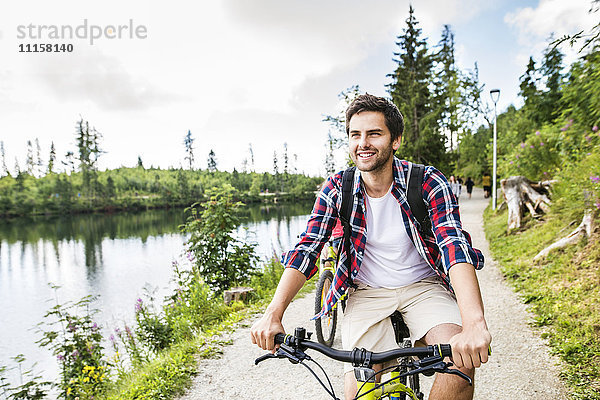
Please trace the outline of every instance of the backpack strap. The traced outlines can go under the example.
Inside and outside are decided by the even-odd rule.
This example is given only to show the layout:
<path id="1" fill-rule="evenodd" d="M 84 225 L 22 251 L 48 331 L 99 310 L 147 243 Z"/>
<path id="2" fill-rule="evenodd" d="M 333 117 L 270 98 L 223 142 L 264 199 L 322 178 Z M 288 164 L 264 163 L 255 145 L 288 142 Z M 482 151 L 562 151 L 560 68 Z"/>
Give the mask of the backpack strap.
<path id="1" fill-rule="evenodd" d="M 422 192 L 423 180 L 425 169 L 425 165 L 419 164 L 409 163 L 407 198 L 410 208 L 418 223 L 418 228 L 421 233 L 431 235 L 431 221 L 429 217 L 428 211 L 423 198 Z"/>
<path id="2" fill-rule="evenodd" d="M 350 219 L 351 217 L 353 202 L 353 190 L 355 167 L 350 167 L 343 172 L 342 179 L 342 203 L 339 217 L 342 224 L 344 233 L 343 242 L 343 247 L 346 254 L 346 267 L 348 275 L 347 281 L 348 285 L 355 288 L 357 287 L 352 280 L 351 275 L 350 249 L 351 231 Z M 341 251 L 338 252 L 336 264 L 339 262 Z"/>

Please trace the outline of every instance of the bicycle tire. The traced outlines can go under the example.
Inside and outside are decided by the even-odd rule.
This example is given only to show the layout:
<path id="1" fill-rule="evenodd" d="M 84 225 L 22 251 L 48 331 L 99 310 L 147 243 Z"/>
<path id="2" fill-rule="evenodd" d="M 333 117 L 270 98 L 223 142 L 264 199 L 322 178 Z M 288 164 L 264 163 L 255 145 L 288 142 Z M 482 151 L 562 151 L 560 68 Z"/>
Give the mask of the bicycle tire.
<path id="1" fill-rule="evenodd" d="M 315 320 L 315 329 L 318 342 L 329 347 L 331 347 L 335 338 L 336 327 L 337 323 L 337 308 L 335 308 L 330 311 L 328 315 Z M 316 289 L 315 300 L 315 314 L 321 311 L 323 302 L 328 291 L 331 286 L 333 279 L 333 275 L 331 271 L 326 270 L 321 273 Z"/>

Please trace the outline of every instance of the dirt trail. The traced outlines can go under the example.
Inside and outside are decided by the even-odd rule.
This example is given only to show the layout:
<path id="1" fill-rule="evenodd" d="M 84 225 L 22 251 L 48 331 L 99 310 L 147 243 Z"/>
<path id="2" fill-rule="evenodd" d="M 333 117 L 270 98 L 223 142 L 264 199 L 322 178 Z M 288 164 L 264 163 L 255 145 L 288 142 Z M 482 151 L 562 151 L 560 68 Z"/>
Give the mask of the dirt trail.
<path id="1" fill-rule="evenodd" d="M 484 252 L 486 259 L 486 267 L 478 273 L 486 311 L 486 318 L 493 337 L 493 354 L 489 362 L 477 371 L 475 399 L 480 400 L 505 399 L 566 399 L 565 390 L 558 376 L 557 360 L 550 356 L 538 332 L 533 331 L 530 326 L 531 316 L 513 291 L 506 284 L 489 252 L 489 247 L 484 235 L 482 224 L 482 214 L 487 202 L 481 190 L 475 189 L 471 200 L 463 193 L 460 205 L 463 224 L 472 237 L 475 246 Z M 266 399 L 330 399 L 306 368 L 281 360 L 268 360 L 256 367 L 253 360 L 264 353 L 250 342 L 249 327 L 252 321 L 248 322 L 230 335 L 233 344 L 225 347 L 221 358 L 200 361 L 198 376 L 194 378 L 194 385 L 181 400 L 200 400 L 211 398 Z M 285 313 L 284 326 L 288 332 L 299 326 L 303 326 L 314 332 L 314 324 L 311 320 L 314 297 L 309 295 L 293 302 Z M 342 365 L 313 352 L 312 356 L 324 367 L 333 383 L 338 397 L 343 398 Z M 429 389 L 432 378 L 423 378 L 424 387 Z M 339 333 L 333 347 L 341 348 Z"/>

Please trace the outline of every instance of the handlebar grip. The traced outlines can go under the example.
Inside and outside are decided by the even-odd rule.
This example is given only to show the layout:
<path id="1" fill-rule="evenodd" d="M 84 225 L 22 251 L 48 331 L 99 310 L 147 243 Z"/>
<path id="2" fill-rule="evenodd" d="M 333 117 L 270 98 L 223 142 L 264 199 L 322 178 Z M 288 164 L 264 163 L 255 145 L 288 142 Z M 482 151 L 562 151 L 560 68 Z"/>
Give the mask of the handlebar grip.
<path id="1" fill-rule="evenodd" d="M 286 336 L 287 336 L 286 334 L 278 333 L 277 335 L 276 333 L 274 340 L 275 344 L 280 344 L 285 343 Z"/>
<path id="2" fill-rule="evenodd" d="M 452 352 L 451 347 L 449 344 L 440 344 L 439 346 L 441 353 L 442 357 L 450 357 L 452 356 Z"/>

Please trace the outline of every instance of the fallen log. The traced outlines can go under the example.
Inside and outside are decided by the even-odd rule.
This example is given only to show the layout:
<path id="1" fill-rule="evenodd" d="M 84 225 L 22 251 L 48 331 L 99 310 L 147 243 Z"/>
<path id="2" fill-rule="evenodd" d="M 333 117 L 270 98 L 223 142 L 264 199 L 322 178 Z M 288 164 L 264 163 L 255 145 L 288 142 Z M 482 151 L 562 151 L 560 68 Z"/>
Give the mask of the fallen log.
<path id="1" fill-rule="evenodd" d="M 560 239 L 539 252 L 533 259 L 535 261 L 546 257 L 552 250 L 562 248 L 578 242 L 582 236 L 586 236 L 590 238 L 595 228 L 594 226 L 593 213 L 589 205 L 587 206 L 582 221 L 579 226 L 568 235 Z M 584 195 L 587 203 L 590 197 L 588 192 L 584 190 Z"/>
<path id="2" fill-rule="evenodd" d="M 512 176 L 508 178 L 501 180 L 501 186 L 508 210 L 508 231 L 520 228 L 524 209 L 528 209 L 532 217 L 537 217 L 542 213 L 546 213 L 549 209 L 551 202 L 549 195 L 551 186 L 556 180 L 535 182 L 521 176 Z"/>

